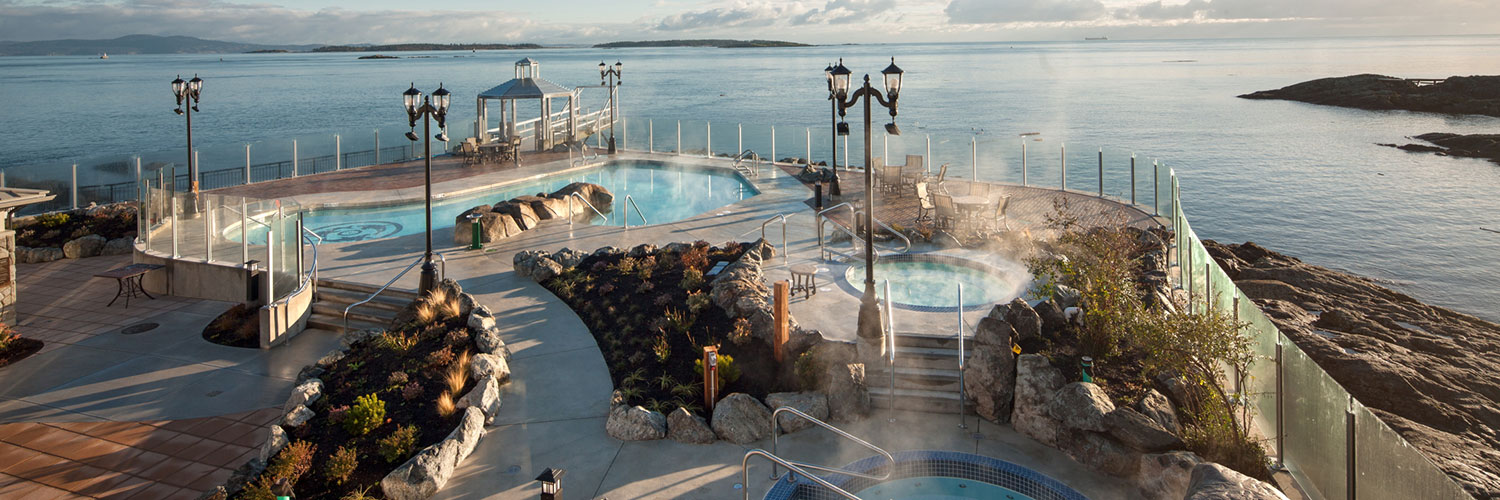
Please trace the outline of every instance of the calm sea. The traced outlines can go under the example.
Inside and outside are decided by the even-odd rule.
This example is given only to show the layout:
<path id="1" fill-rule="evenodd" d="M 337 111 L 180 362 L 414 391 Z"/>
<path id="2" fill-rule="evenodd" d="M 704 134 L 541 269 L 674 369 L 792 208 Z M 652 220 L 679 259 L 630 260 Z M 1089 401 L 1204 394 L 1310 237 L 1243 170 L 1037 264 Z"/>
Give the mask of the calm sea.
<path id="1" fill-rule="evenodd" d="M 829 110 L 821 70 L 840 56 L 851 69 L 876 76 L 893 55 L 906 74 L 898 121 L 905 134 L 888 145 L 892 154 L 923 153 L 930 135 L 935 163 L 951 162 L 956 172 L 971 176 L 970 139 L 977 141 L 980 178 L 1019 181 L 1021 132 L 1039 132 L 1041 141 L 1027 141 L 1031 182 L 1058 184 L 1059 148 L 1068 145 L 1069 188 L 1096 189 L 1098 148 L 1105 148 L 1108 192 L 1128 197 L 1128 154 L 1161 159 L 1181 173 L 1185 209 L 1201 236 L 1228 241 L 1251 240 L 1315 263 L 1373 277 L 1424 300 L 1500 321 L 1500 235 L 1479 228 L 1500 228 L 1500 167 L 1489 162 L 1413 154 L 1378 146 L 1426 132 L 1495 133 L 1500 119 L 1352 110 L 1287 102 L 1242 100 L 1235 95 L 1321 77 L 1365 73 L 1427 78 L 1500 73 L 1500 37 L 1434 37 L 869 45 L 771 49 L 555 49 L 524 52 L 404 53 L 396 60 L 358 60 L 355 54 L 114 55 L 106 61 L 83 57 L 0 57 L 5 103 L 0 109 L 0 166 L 11 175 L 66 175 L 70 162 L 98 163 L 100 156 L 141 154 L 160 161 L 181 161 L 183 122 L 174 113 L 168 82 L 178 74 L 206 78 L 202 112 L 193 116 L 205 170 L 242 164 L 245 143 L 259 159 L 287 149 L 296 137 L 303 155 L 332 148 L 332 134 L 340 133 L 344 151 L 370 147 L 379 128 L 384 146 L 399 144 L 405 121 L 399 94 L 412 82 L 429 92 L 442 82 L 454 93 L 452 124 L 474 119 L 474 94 L 513 77 L 512 61 L 527 55 L 542 61 L 543 77 L 570 86 L 596 84 L 599 60 L 623 61 L 622 114 L 631 118 L 631 144 L 639 145 L 652 118 L 656 147 L 675 147 L 676 120 L 684 120 L 686 148 L 703 148 L 703 120 L 713 121 L 714 151 L 730 153 L 743 123 L 745 145 L 766 152 L 770 124 L 777 124 L 778 156 L 802 156 L 807 127 L 814 127 L 814 159 L 827 158 Z M 584 94 L 588 106 L 601 102 L 599 89 Z M 1144 167 L 1138 196 L 1150 198 Z M 110 173 L 85 171 L 83 177 L 106 179 Z"/>

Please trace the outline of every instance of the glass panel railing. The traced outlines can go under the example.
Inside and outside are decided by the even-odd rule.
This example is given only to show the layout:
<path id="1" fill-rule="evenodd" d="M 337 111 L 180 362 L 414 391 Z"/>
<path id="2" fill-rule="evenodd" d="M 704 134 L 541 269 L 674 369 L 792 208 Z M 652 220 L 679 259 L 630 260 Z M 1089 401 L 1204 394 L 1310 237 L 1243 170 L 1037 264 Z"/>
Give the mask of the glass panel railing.
<path id="1" fill-rule="evenodd" d="M 1357 494 L 1359 498 L 1422 498 L 1467 499 L 1470 495 L 1429 462 L 1424 455 L 1362 405 L 1355 405 L 1355 426 Z"/>
<path id="2" fill-rule="evenodd" d="M 1303 484 L 1315 488 L 1318 497 L 1331 499 L 1346 498 L 1346 409 L 1349 403 L 1349 395 L 1311 359 L 1293 344 L 1283 345 L 1283 373 L 1285 377 L 1283 401 L 1286 405 L 1283 424 L 1288 435 L 1283 460 L 1294 475 L 1306 478 Z"/>

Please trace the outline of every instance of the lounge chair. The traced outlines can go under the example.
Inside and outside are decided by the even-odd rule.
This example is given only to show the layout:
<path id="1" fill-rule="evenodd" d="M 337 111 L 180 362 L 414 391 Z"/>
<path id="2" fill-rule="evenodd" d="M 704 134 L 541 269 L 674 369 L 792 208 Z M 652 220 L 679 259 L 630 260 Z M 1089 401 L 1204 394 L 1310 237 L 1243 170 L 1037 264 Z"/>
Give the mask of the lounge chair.
<path id="1" fill-rule="evenodd" d="M 1009 231 L 1007 211 L 1011 196 L 1004 196 L 998 201 L 992 222 L 994 225 L 994 230 L 998 231 L 1002 230 Z"/>
<path id="2" fill-rule="evenodd" d="M 902 166 L 883 166 L 879 171 L 880 188 L 885 192 L 892 193 L 899 193 L 901 186 Z"/>
<path id="3" fill-rule="evenodd" d="M 960 216 L 955 206 L 951 196 L 940 194 L 933 195 L 935 214 L 935 222 L 938 228 L 952 228 L 955 221 L 959 220 Z"/>
<path id="4" fill-rule="evenodd" d="M 935 176 L 924 177 L 923 181 L 929 183 L 931 192 L 940 193 L 947 193 L 946 187 L 944 185 L 944 179 L 949 166 L 950 165 L 946 163 L 941 165 L 939 173 Z"/>
<path id="5" fill-rule="evenodd" d="M 925 220 L 931 220 L 935 211 L 935 207 L 927 190 L 927 184 L 924 182 L 918 182 L 915 186 L 915 190 L 919 205 L 919 213 L 916 222 L 921 222 Z"/>

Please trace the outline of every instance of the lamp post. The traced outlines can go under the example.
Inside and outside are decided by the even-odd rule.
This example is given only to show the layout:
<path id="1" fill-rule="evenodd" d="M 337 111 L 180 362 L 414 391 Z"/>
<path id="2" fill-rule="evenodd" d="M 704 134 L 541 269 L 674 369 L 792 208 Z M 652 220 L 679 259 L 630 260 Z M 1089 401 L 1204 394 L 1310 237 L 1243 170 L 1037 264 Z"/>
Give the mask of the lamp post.
<path id="1" fill-rule="evenodd" d="M 900 135 L 900 131 L 894 122 L 897 112 L 898 97 L 904 72 L 895 65 L 893 57 L 891 64 L 881 72 L 884 78 L 885 94 L 871 86 L 869 74 L 865 74 L 863 86 L 850 95 L 849 88 L 851 72 L 840 62 L 829 74 L 831 79 L 833 96 L 841 118 L 845 116 L 848 109 L 864 100 L 865 213 L 864 222 L 865 269 L 866 273 L 864 291 L 858 316 L 857 335 L 869 339 L 881 337 L 881 316 L 878 303 L 875 297 L 875 283 L 873 275 L 873 179 L 871 149 L 871 101 L 876 102 L 888 109 L 893 121 L 884 126 L 889 135 Z M 838 135 L 848 135 L 848 122 L 841 122 L 836 126 Z"/>
<path id="2" fill-rule="evenodd" d="M 610 107 L 610 115 L 611 119 L 610 128 L 610 134 L 608 146 L 608 154 L 616 154 L 616 149 L 615 126 L 617 122 L 617 114 L 618 108 L 617 99 L 615 88 L 621 84 L 621 79 L 622 63 L 617 61 L 612 68 L 602 61 L 599 65 L 601 80 L 601 85 L 606 85 L 609 90 Z"/>
<path id="3" fill-rule="evenodd" d="M 560 468 L 555 469 L 549 467 L 540 474 L 535 480 L 541 483 L 542 491 L 541 500 L 561 500 L 561 479 L 564 475 L 566 471 Z"/>
<path id="4" fill-rule="evenodd" d="M 430 142 L 432 138 L 430 126 L 433 117 L 437 120 L 440 129 L 445 129 L 445 120 L 451 94 L 442 85 L 429 96 L 423 96 L 422 92 L 416 89 L 413 82 L 411 87 L 403 93 L 404 103 L 409 116 L 409 126 L 413 129 L 405 135 L 410 140 L 415 142 L 418 138 L 414 131 L 416 122 L 419 118 L 423 119 L 424 127 L 423 137 L 424 145 L 425 192 L 425 251 L 419 283 L 419 293 L 426 293 L 434 288 L 437 280 L 432 247 L 432 168 Z M 447 135 L 441 131 L 435 137 L 441 141 L 447 141 Z"/>
<path id="5" fill-rule="evenodd" d="M 171 82 L 172 90 L 174 94 L 177 106 L 174 110 L 175 114 L 186 116 L 186 129 L 187 149 L 190 183 L 190 191 L 192 199 L 187 208 L 192 213 L 196 213 L 199 196 L 199 180 L 198 167 L 193 154 L 192 137 L 192 113 L 198 110 L 203 80 L 195 74 L 191 80 L 187 81 L 182 80 L 179 76 Z M 186 101 L 187 107 L 183 106 Z"/>
<path id="6" fill-rule="evenodd" d="M 837 69 L 831 63 L 825 67 L 825 78 L 827 82 L 831 107 L 831 125 L 830 162 L 833 177 L 830 183 L 829 193 L 831 197 L 841 197 L 841 190 L 839 184 L 837 157 L 837 146 L 839 133 L 838 124 L 839 107 L 840 97 L 835 93 L 834 85 L 835 71 L 841 68 L 846 76 L 848 69 L 842 66 L 841 62 Z"/>

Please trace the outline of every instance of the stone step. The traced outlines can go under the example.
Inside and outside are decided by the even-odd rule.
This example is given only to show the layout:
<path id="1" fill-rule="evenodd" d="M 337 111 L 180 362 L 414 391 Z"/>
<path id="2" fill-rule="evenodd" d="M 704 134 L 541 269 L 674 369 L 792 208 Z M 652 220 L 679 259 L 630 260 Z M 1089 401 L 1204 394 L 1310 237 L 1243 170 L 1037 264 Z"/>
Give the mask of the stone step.
<path id="1" fill-rule="evenodd" d="M 363 301 L 369 298 L 369 293 L 332 288 L 318 288 L 315 293 L 315 301 L 346 306 Z M 398 312 L 405 308 L 413 299 L 403 297 L 387 296 L 390 290 L 361 305 L 357 310 L 386 310 L 394 312 Z"/>
<path id="2" fill-rule="evenodd" d="M 953 334 L 939 334 L 908 332 L 898 332 L 896 336 L 896 343 L 898 347 L 916 347 L 946 349 L 951 349 L 956 352 L 958 348 L 958 337 Z M 965 336 L 966 349 L 972 346 L 972 336 Z"/>
<path id="3" fill-rule="evenodd" d="M 341 317 L 337 315 L 320 314 L 315 312 L 309 316 L 307 328 L 315 328 L 338 333 L 343 333 L 343 325 Z M 384 330 L 388 326 L 384 323 L 373 323 L 361 320 L 350 318 L 349 327 L 351 331 L 374 329 Z"/>
<path id="4" fill-rule="evenodd" d="M 361 307 L 349 312 L 348 317 L 351 323 L 358 321 L 383 325 L 387 325 L 395 318 L 395 313 L 390 311 L 382 311 Z M 324 302 L 317 302 L 312 305 L 312 313 L 320 314 L 335 318 L 341 323 L 346 305 L 340 304 L 332 304 Z"/>
<path id="5" fill-rule="evenodd" d="M 895 391 L 894 407 L 899 410 L 953 415 L 958 413 L 960 406 L 960 399 L 956 390 L 942 391 L 906 388 L 897 387 Z M 891 408 L 892 401 L 890 388 L 885 386 L 878 387 L 871 383 L 869 389 L 872 405 L 872 412 L 878 415 L 880 411 Z M 972 404 L 965 404 L 965 413 L 973 414 Z"/>
<path id="6" fill-rule="evenodd" d="M 355 283 L 324 278 L 320 278 L 317 282 L 317 287 L 335 290 L 340 290 L 363 293 L 365 297 L 379 291 L 380 287 L 359 283 Z M 380 297 L 390 297 L 404 300 L 408 302 L 415 299 L 419 296 L 413 291 L 396 288 L 393 286 L 380 293 Z"/>
<path id="7" fill-rule="evenodd" d="M 960 381 L 960 375 L 958 369 L 939 369 L 919 367 L 909 367 L 897 366 L 895 384 L 897 388 L 906 388 L 939 391 L 957 391 Z M 890 373 L 884 366 L 873 369 L 867 367 L 866 382 L 868 386 L 890 386 Z"/>
<path id="8" fill-rule="evenodd" d="M 898 345 L 896 349 L 896 358 L 895 363 L 898 367 L 944 369 L 956 369 L 958 362 L 958 349 L 922 347 L 906 347 Z M 973 351 L 965 351 L 965 358 L 972 358 Z"/>

